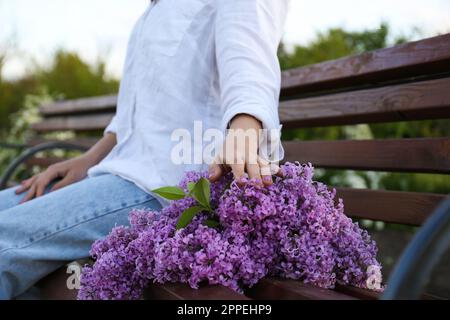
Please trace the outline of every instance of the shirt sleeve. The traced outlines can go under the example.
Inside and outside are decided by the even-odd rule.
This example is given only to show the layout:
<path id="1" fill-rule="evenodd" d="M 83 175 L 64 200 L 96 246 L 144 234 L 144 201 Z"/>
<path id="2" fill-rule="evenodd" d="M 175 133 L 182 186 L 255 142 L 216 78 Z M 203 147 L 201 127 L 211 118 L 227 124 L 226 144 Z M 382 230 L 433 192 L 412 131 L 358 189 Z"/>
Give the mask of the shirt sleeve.
<path id="1" fill-rule="evenodd" d="M 222 129 L 225 133 L 232 118 L 238 114 L 244 113 L 251 115 L 261 121 L 268 134 L 263 135 L 260 144 L 260 155 L 271 161 L 278 161 L 282 159 L 284 154 L 280 141 L 280 125 L 278 113 L 278 109 L 281 81 L 281 73 L 277 53 L 278 48 L 282 35 L 288 7 L 289 0 L 228 0 L 224 1 L 217 1 L 217 16 L 215 34 L 216 56 L 221 91 Z"/>
<path id="2" fill-rule="evenodd" d="M 117 134 L 117 115 L 114 115 L 114 116 L 111 121 L 108 125 L 104 130 L 103 135 L 104 136 L 109 132 Z"/>

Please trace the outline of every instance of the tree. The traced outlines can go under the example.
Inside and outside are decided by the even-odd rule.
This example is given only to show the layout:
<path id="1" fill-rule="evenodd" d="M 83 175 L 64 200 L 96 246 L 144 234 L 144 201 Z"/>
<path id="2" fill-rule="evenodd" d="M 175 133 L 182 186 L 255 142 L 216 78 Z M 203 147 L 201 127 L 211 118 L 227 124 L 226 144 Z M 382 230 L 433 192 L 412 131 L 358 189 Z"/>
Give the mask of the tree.
<path id="1" fill-rule="evenodd" d="M 115 79 L 109 79 L 105 73 L 105 61 L 100 61 L 96 64 L 90 65 L 81 59 L 78 54 L 71 52 L 66 52 L 60 49 L 55 55 L 53 62 L 50 68 L 37 67 L 35 71 L 38 82 L 47 88 L 50 94 L 61 95 L 66 99 L 72 99 L 76 98 L 102 95 L 117 92 L 118 88 L 118 81 Z"/>
<path id="2" fill-rule="evenodd" d="M 367 30 L 359 32 L 349 32 L 339 28 L 333 28 L 324 33 L 319 33 L 314 41 L 306 45 L 299 45 L 295 46 L 292 52 L 287 52 L 286 47 L 281 45 L 279 51 L 279 58 L 282 69 L 287 69 L 321 62 L 336 59 L 347 56 L 383 48 L 388 45 L 389 26 L 383 22 L 378 29 L 371 30 Z"/>
<path id="3" fill-rule="evenodd" d="M 56 98 L 72 99 L 76 98 L 109 94 L 116 93 L 118 90 L 119 81 L 108 77 L 105 70 L 105 62 L 101 60 L 94 64 L 90 64 L 82 60 L 77 53 L 60 50 L 55 53 L 49 67 L 35 65 L 28 74 L 18 79 L 12 80 L 8 80 L 0 78 L 0 136 L 4 135 L 11 127 L 9 116 L 13 113 L 18 111 L 24 104 L 25 98 L 28 94 L 34 95 L 44 91 Z M 5 55 L 0 55 L 0 73 L 5 60 Z"/>

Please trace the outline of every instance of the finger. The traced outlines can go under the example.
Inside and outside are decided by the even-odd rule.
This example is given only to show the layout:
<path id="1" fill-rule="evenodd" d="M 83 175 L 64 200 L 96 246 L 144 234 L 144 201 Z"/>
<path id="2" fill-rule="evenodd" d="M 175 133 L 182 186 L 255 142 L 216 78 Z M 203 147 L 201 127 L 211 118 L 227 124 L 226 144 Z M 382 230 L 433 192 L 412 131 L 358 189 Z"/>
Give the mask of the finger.
<path id="1" fill-rule="evenodd" d="M 20 194 L 29 189 L 32 184 L 35 180 L 37 176 L 34 176 L 21 182 L 21 185 L 15 190 L 15 194 Z"/>
<path id="2" fill-rule="evenodd" d="M 211 164 L 208 170 L 208 178 L 211 182 L 215 182 L 221 177 L 223 172 L 222 167 L 218 164 L 214 162 L 214 163 Z"/>
<path id="3" fill-rule="evenodd" d="M 234 178 L 239 184 L 241 184 L 244 182 L 242 181 L 245 176 L 245 165 L 243 164 L 233 164 L 231 165 L 230 165 Z"/>
<path id="4" fill-rule="evenodd" d="M 264 159 L 263 160 L 260 156 L 258 159 L 258 161 L 259 165 L 263 183 L 267 186 L 272 185 L 273 181 L 272 178 L 272 174 L 270 166 L 270 163 Z"/>
<path id="5" fill-rule="evenodd" d="M 73 181 L 68 174 L 64 179 L 61 180 L 57 183 L 53 185 L 49 192 L 52 192 L 63 188 L 71 184 Z"/>
<path id="6" fill-rule="evenodd" d="M 32 182 L 36 179 L 38 175 L 35 175 L 27 179 L 22 181 L 20 184 L 23 185 L 31 185 Z"/>
<path id="7" fill-rule="evenodd" d="M 27 185 L 22 185 L 16 189 L 15 192 L 16 195 L 20 194 L 27 190 L 30 187 Z"/>
<path id="8" fill-rule="evenodd" d="M 47 172 L 43 174 L 43 175 L 39 181 L 37 181 L 36 196 L 37 197 L 38 197 L 42 196 L 45 192 L 46 187 L 48 186 L 50 182 L 59 176 L 58 172 L 56 171 L 47 171 Z"/>
<path id="9" fill-rule="evenodd" d="M 36 183 L 36 190 L 35 197 L 37 198 L 43 195 L 45 191 L 45 189 L 48 184 L 49 183 L 43 180 L 41 180 Z"/>
<path id="10" fill-rule="evenodd" d="M 260 172 L 260 168 L 258 164 L 247 164 L 246 167 L 249 178 L 255 181 L 257 185 L 262 185 L 262 181 Z"/>
<path id="11" fill-rule="evenodd" d="M 282 178 L 284 177 L 284 173 L 282 169 L 278 165 L 274 164 L 270 164 L 270 168 L 272 176 L 273 175 L 275 175 Z"/>
<path id="12" fill-rule="evenodd" d="M 19 203 L 20 204 L 22 204 L 34 198 L 34 197 L 36 190 L 36 184 L 33 184 L 30 188 L 29 190 L 25 196 Z"/>

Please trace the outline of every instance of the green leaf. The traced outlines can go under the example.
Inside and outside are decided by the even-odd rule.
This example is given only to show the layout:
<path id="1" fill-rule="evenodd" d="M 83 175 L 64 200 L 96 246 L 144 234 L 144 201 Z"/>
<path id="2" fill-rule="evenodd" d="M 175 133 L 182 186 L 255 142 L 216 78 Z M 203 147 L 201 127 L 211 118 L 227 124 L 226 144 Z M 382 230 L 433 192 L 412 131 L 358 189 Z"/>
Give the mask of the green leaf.
<path id="1" fill-rule="evenodd" d="M 190 193 L 191 193 L 194 188 L 196 184 L 197 183 L 191 182 L 190 181 L 187 185 L 187 188 Z"/>
<path id="2" fill-rule="evenodd" d="M 183 212 L 177 222 L 176 229 L 178 230 L 187 226 L 197 214 L 205 210 L 205 208 L 200 206 L 195 206 L 187 209 Z"/>
<path id="3" fill-rule="evenodd" d="M 164 187 L 157 189 L 151 191 L 159 195 L 164 198 L 171 200 L 178 200 L 182 199 L 186 197 L 184 190 L 178 187 Z"/>
<path id="4" fill-rule="evenodd" d="M 193 188 L 191 193 L 194 198 L 194 199 L 198 201 L 198 203 L 207 208 L 210 209 L 210 183 L 207 179 L 203 178 L 201 178 L 195 185 Z"/>
<path id="5" fill-rule="evenodd" d="M 219 226 L 220 226 L 220 222 L 216 220 L 214 220 L 208 219 L 203 222 L 203 224 L 211 228 L 215 228 Z"/>

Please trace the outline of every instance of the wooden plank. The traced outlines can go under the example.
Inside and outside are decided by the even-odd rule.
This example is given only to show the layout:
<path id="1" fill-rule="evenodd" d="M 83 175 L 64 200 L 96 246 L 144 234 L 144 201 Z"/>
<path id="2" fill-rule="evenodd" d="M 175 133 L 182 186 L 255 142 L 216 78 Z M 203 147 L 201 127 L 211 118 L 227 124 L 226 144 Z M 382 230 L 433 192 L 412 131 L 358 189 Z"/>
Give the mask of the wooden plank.
<path id="1" fill-rule="evenodd" d="M 29 168 L 33 166 L 37 166 L 43 168 L 45 168 L 53 164 L 66 160 L 66 159 L 58 157 L 35 157 L 28 159 L 25 163 L 25 165 Z"/>
<path id="2" fill-rule="evenodd" d="M 144 299 L 149 300 L 249 300 L 249 298 L 230 289 L 222 286 L 202 286 L 198 289 L 193 289 L 186 284 L 174 283 L 168 283 L 163 285 L 157 284 L 152 284 L 145 290 Z"/>
<path id="3" fill-rule="evenodd" d="M 346 286 L 337 284 L 335 290 L 335 291 L 343 293 L 357 298 L 363 300 L 377 300 L 380 298 L 381 294 L 380 292 L 373 291 L 365 289 L 358 288 L 350 286 Z"/>
<path id="4" fill-rule="evenodd" d="M 340 188 L 336 188 L 337 194 L 336 199 L 342 198 L 344 202 L 345 214 L 354 218 L 359 218 L 411 225 L 421 225 L 433 212 L 437 207 L 446 197 L 446 195 L 425 193 L 408 192 L 373 190 Z"/>
<path id="5" fill-rule="evenodd" d="M 109 123 L 112 119 L 114 115 L 112 112 L 111 114 L 89 115 L 67 116 L 55 117 L 47 118 L 40 122 L 32 125 L 32 130 L 42 133 L 46 132 L 59 131 L 71 130 L 76 131 L 81 131 L 104 130 Z"/>
<path id="6" fill-rule="evenodd" d="M 358 91 L 328 95 L 310 98 L 285 101 L 280 104 L 279 110 L 280 118 L 285 128 L 307 127 L 367 123 L 406 121 L 441 118 L 450 118 L 450 78 L 439 79 Z"/>
<path id="7" fill-rule="evenodd" d="M 304 284 L 298 281 L 281 279 L 267 278 L 262 280 L 257 284 L 245 292 L 247 293 L 245 294 L 254 299 L 271 300 L 357 300 L 354 297 L 341 293 L 332 290 L 324 289 Z"/>
<path id="8" fill-rule="evenodd" d="M 341 292 L 348 295 L 353 296 L 359 299 L 366 300 L 377 300 L 381 297 L 382 293 L 365 289 L 358 288 L 350 286 L 345 286 L 337 284 L 335 289 L 337 292 Z M 425 293 L 421 295 L 421 299 L 424 300 L 442 300 L 443 298 L 427 293 Z"/>
<path id="9" fill-rule="evenodd" d="M 66 142 L 71 144 L 85 147 L 89 148 L 99 141 L 100 137 L 96 137 L 92 138 L 88 137 L 83 137 L 72 139 L 63 140 L 51 139 L 46 139 L 42 137 L 38 136 L 31 138 L 27 143 L 27 145 L 32 146 L 36 146 L 40 144 L 54 142 Z"/>
<path id="10" fill-rule="evenodd" d="M 361 140 L 333 141 L 287 141 L 283 143 L 285 151 L 285 160 L 291 162 L 298 161 L 302 163 L 312 162 L 316 167 L 346 169 L 385 171 L 410 172 L 450 173 L 450 138 L 428 138 L 424 139 Z"/>
<path id="11" fill-rule="evenodd" d="M 316 91 L 342 88 L 389 81 L 450 71 L 450 34 L 447 34 L 423 40 L 404 44 L 363 54 L 289 70 L 282 73 L 282 98 L 291 95 L 297 95 Z"/>
<path id="12" fill-rule="evenodd" d="M 185 284 L 176 284 L 170 283 L 163 285 L 153 284 L 148 287 L 144 294 L 144 299 L 169 300 L 249 300 L 249 298 L 228 288 L 219 286 L 204 286 L 197 290 L 191 288 Z M 77 295 L 77 290 L 69 290 L 66 284 L 69 274 L 66 273 L 66 267 L 63 267 L 40 281 L 37 286 L 40 288 L 42 294 L 42 298 L 46 300 L 75 300 Z M 82 262 L 81 265 L 83 265 L 87 262 Z"/>
<path id="13" fill-rule="evenodd" d="M 41 106 L 39 110 L 42 115 L 46 116 L 63 115 L 85 113 L 96 112 L 115 111 L 117 103 L 117 95 L 109 95 L 105 96 L 102 96 L 69 100 L 61 101 Z"/>

